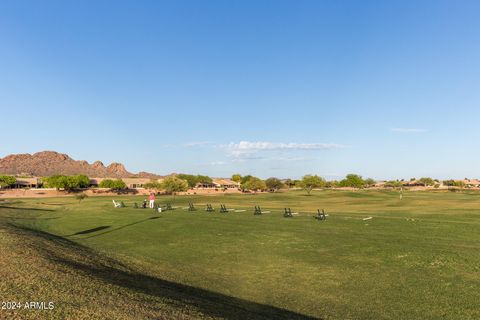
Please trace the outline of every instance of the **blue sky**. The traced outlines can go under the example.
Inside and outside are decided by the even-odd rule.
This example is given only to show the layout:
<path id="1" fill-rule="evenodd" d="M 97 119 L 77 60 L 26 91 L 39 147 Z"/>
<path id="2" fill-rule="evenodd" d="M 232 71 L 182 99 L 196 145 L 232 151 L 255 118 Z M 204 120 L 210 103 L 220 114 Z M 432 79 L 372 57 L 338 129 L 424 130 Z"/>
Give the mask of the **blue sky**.
<path id="1" fill-rule="evenodd" d="M 334 179 L 352 172 L 379 179 L 420 177 L 459 178 L 480 176 L 480 158 L 478 121 L 480 114 L 480 41 L 479 1 L 473 1 L 85 1 L 47 1 L 0 1 L 0 105 L 2 129 L 0 155 L 53 150 L 65 153 L 76 159 L 123 162 L 130 171 L 150 171 L 162 174 L 174 172 L 202 173 L 214 176 L 228 176 L 236 172 L 261 176 L 297 177 L 310 172 Z"/>

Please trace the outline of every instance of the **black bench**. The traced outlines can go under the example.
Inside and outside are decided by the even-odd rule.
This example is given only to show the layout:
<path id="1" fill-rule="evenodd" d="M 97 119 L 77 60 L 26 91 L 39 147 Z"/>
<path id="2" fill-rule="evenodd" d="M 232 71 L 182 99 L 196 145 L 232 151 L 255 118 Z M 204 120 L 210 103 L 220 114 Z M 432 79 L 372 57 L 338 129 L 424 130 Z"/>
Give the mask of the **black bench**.
<path id="1" fill-rule="evenodd" d="M 293 215 L 291 209 L 292 208 L 284 208 L 284 217 L 290 218 L 288 217 L 293 217 Z"/>
<path id="2" fill-rule="evenodd" d="M 316 219 L 320 221 L 322 220 L 326 220 L 327 215 L 326 214 L 323 208 L 320 212 L 320 209 L 317 209 L 317 214 L 313 217 Z"/>

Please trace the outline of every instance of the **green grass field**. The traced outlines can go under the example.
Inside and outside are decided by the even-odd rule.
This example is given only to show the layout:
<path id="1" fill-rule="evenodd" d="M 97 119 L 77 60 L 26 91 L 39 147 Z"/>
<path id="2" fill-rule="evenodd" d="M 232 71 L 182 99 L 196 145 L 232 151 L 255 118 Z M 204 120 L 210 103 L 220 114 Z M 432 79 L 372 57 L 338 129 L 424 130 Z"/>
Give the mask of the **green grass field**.
<path id="1" fill-rule="evenodd" d="M 290 319 L 308 317 L 327 319 L 480 319 L 480 192 L 406 192 L 400 201 L 397 192 L 361 191 L 317 191 L 307 196 L 300 192 L 248 195 L 158 197 L 160 203 L 170 202 L 181 208 L 193 201 L 199 210 L 193 213 L 182 209 L 155 214 L 152 209 L 133 209 L 133 201 L 141 203 L 142 197 L 119 197 L 128 207 L 114 209 L 110 198 L 101 197 L 89 198 L 80 203 L 72 198 L 6 200 L 0 203 L 1 221 L 0 245 L 2 252 L 8 252 L 1 262 L 3 300 L 54 300 L 57 308 L 39 315 L 48 318 L 196 318 L 279 318 Z M 328 220 L 320 222 L 311 217 L 317 208 L 325 208 L 329 214 Z M 248 211 L 222 214 L 217 211 L 221 202 L 229 207 Z M 283 218 L 283 207 L 290 207 L 299 214 L 292 218 Z M 254 204 L 272 212 L 259 216 L 252 215 Z M 205 203 L 210 203 L 217 209 L 214 214 L 203 211 Z"/>

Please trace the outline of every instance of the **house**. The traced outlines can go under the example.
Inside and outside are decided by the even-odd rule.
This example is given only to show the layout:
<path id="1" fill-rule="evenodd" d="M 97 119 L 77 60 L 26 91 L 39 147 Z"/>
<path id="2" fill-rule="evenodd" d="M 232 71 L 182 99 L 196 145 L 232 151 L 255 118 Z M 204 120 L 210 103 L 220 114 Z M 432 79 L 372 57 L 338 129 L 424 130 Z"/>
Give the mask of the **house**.
<path id="1" fill-rule="evenodd" d="M 240 184 L 234 181 L 229 179 L 219 178 L 216 178 L 212 179 L 212 182 L 208 182 L 196 183 L 198 184 L 194 188 L 201 189 L 236 189 L 240 187 Z"/>
<path id="2" fill-rule="evenodd" d="M 149 183 L 150 182 L 161 182 L 161 179 L 153 180 L 154 179 L 144 178 L 124 178 L 122 179 L 130 190 L 131 189 L 143 188 L 145 184 Z"/>
<path id="3" fill-rule="evenodd" d="M 146 184 L 153 181 L 157 182 L 161 182 L 161 179 L 155 180 L 154 180 L 147 178 L 121 178 L 125 183 L 129 189 L 134 189 L 143 188 L 145 184 Z M 90 181 L 90 187 L 99 187 L 100 184 L 103 180 L 108 179 L 114 180 L 118 178 L 91 178 Z"/>
<path id="4" fill-rule="evenodd" d="M 240 183 L 234 181 L 230 179 L 226 179 L 221 178 L 217 179 L 213 179 L 213 183 L 218 187 L 216 188 L 229 189 L 236 189 L 240 187 Z"/>
<path id="5" fill-rule="evenodd" d="M 463 181 L 464 185 L 468 188 L 476 188 L 480 187 L 480 180 L 478 179 L 464 179 L 459 181 Z"/>
<path id="6" fill-rule="evenodd" d="M 378 188 L 383 188 L 385 187 L 387 182 L 385 181 L 376 181 L 374 185 L 373 186 L 373 187 Z"/>
<path id="7" fill-rule="evenodd" d="M 36 188 L 40 187 L 42 183 L 40 179 L 35 177 L 27 178 L 21 178 L 17 177 L 16 179 L 16 183 L 9 188 Z"/>
<path id="8" fill-rule="evenodd" d="M 195 185 L 195 188 L 200 189 L 208 189 L 217 188 L 217 185 L 215 183 L 211 182 L 200 182 Z"/>
<path id="9" fill-rule="evenodd" d="M 424 183 L 423 183 L 418 180 L 413 180 L 409 181 L 406 181 L 402 182 L 403 186 L 408 187 L 423 187 L 424 185 Z"/>

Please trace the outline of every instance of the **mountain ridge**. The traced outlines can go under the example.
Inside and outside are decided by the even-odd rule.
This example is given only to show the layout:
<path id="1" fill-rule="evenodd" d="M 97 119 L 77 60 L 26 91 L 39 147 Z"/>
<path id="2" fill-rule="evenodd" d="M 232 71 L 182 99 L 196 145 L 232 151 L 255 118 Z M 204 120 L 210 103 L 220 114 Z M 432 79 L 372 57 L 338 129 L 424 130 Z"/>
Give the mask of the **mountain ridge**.
<path id="1" fill-rule="evenodd" d="M 160 178 L 161 176 L 156 174 L 142 171 L 137 174 L 127 171 L 124 165 L 118 162 L 114 162 L 106 166 L 101 161 L 97 160 L 91 164 L 84 160 L 75 160 L 66 154 L 48 150 L 34 153 L 10 154 L 0 159 L 0 174 L 19 175 L 26 175 L 42 177 L 57 174 L 69 175 L 84 174 L 90 177 L 113 178 L 127 178 L 131 177 L 148 178 Z"/>

